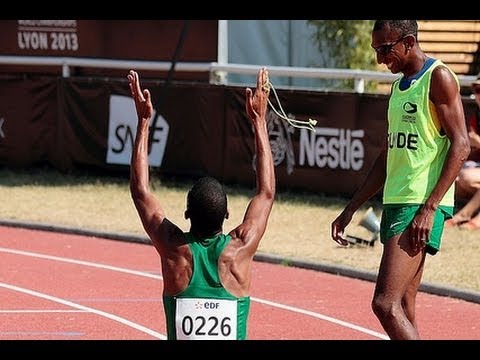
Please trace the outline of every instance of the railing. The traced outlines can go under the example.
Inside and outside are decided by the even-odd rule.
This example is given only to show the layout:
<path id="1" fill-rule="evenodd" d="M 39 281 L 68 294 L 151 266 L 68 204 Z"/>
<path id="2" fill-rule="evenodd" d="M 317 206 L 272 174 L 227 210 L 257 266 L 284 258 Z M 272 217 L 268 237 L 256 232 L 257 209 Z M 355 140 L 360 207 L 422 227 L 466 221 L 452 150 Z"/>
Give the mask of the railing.
<path id="1" fill-rule="evenodd" d="M 169 71 L 172 66 L 172 62 L 165 62 L 103 59 L 81 58 L 72 57 L 24 56 L 0 56 L 0 65 L 58 66 L 62 68 L 62 77 L 70 77 L 70 69 L 74 67 L 106 68 L 113 69 L 131 69 L 153 71 Z M 364 93 L 365 81 L 375 81 L 383 83 L 391 83 L 399 76 L 387 72 L 345 69 L 274 66 L 267 65 L 270 76 L 314 78 L 319 79 L 354 79 L 354 92 Z M 223 64 L 213 62 L 209 63 L 179 62 L 175 64 L 175 71 L 194 72 L 209 72 L 210 83 L 226 84 L 226 74 L 256 75 L 261 65 L 251 65 L 227 63 Z M 477 78 L 473 76 L 467 76 L 459 75 L 460 86 L 468 86 Z"/>

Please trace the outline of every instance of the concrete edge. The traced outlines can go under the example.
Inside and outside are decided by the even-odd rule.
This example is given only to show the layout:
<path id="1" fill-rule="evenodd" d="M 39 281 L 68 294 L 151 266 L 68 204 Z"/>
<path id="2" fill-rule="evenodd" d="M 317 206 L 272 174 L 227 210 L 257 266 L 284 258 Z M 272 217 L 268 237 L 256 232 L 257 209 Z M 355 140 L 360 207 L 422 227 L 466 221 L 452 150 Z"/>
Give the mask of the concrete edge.
<path id="1" fill-rule="evenodd" d="M 377 273 L 360 270 L 347 266 L 323 263 L 313 262 L 291 258 L 285 258 L 277 255 L 261 253 L 257 253 L 254 257 L 254 261 L 264 262 L 313 270 L 332 274 L 354 278 L 372 282 L 376 281 Z M 64 233 L 103 238 L 113 240 L 132 242 L 153 245 L 148 237 L 122 233 L 112 233 L 89 229 L 84 229 L 48 224 L 7 220 L 0 219 L 0 225 L 10 227 L 17 227 L 29 229 Z M 456 298 L 475 303 L 480 304 L 480 292 L 469 290 L 450 287 L 434 283 L 422 282 L 419 290 L 426 293 L 442 296 Z"/>

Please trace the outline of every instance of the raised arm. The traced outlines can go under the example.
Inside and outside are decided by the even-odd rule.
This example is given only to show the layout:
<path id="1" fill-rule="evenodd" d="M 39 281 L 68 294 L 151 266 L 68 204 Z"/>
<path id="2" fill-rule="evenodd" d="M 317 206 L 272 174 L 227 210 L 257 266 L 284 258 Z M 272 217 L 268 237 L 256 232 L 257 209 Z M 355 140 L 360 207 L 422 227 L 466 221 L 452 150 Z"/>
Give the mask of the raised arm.
<path id="1" fill-rule="evenodd" d="M 274 201 L 276 187 L 273 160 L 267 127 L 266 114 L 270 89 L 267 68 L 261 68 L 258 73 L 257 78 L 257 84 L 254 94 L 250 88 L 246 88 L 246 111 L 253 127 L 254 139 L 256 155 L 256 195 L 252 198 L 247 207 L 242 224 L 230 232 L 232 237 L 241 239 L 244 243 L 246 251 L 248 256 L 252 257 L 257 249 L 261 239 L 264 234 Z"/>
<path id="2" fill-rule="evenodd" d="M 141 90 L 138 72 L 131 70 L 127 76 L 129 83 L 131 95 L 134 101 L 138 118 L 137 129 L 131 158 L 130 179 L 130 190 L 132 198 L 144 228 L 147 233 L 158 250 L 162 247 L 162 233 L 160 227 L 165 219 L 165 215 L 161 205 L 150 189 L 149 180 L 148 147 L 149 127 L 153 112 L 153 107 L 150 93 L 148 89 Z"/>

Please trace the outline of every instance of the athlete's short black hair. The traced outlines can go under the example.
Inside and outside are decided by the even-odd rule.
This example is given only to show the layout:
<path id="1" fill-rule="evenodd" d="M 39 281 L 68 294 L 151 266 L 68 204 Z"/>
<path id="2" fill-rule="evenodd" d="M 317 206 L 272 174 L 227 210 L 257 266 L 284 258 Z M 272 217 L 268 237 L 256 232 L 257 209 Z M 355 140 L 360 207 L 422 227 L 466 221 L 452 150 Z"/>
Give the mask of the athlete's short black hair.
<path id="1" fill-rule="evenodd" d="M 400 36 L 413 35 L 417 38 L 418 24 L 416 20 L 376 20 L 373 27 L 373 31 L 383 30 L 387 26 L 393 30 L 397 30 Z"/>
<path id="2" fill-rule="evenodd" d="M 187 209 L 192 224 L 195 228 L 200 229 L 207 233 L 221 228 L 226 217 L 227 211 L 227 196 L 224 187 L 219 181 L 212 177 L 202 177 L 195 183 L 188 193 L 187 198 Z"/>

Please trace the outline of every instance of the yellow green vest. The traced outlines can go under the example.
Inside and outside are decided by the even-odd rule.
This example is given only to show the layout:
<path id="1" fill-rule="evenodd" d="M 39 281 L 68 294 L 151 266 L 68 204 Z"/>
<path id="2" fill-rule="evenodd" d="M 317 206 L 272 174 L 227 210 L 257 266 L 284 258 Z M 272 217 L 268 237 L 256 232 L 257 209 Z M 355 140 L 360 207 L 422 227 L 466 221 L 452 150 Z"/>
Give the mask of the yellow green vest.
<path id="1" fill-rule="evenodd" d="M 429 98 L 429 92 L 432 72 L 439 65 L 446 66 L 439 60 L 435 60 L 425 72 L 405 90 L 399 89 L 400 79 L 396 80 L 392 85 L 392 91 L 388 106 L 388 142 L 387 173 L 383 196 L 383 204 L 424 204 L 439 179 L 450 145 L 450 141 L 446 135 L 440 133 L 441 127 L 433 104 Z M 453 183 L 439 205 L 454 206 L 454 185 Z"/>

